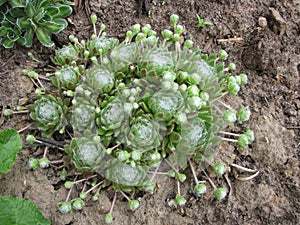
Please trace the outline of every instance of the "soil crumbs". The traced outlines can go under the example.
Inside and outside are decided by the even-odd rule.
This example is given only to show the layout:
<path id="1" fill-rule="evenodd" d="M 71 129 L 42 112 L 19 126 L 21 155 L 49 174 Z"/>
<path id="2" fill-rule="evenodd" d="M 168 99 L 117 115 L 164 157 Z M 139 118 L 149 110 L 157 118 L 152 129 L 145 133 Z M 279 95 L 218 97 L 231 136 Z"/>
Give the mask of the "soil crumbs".
<path id="1" fill-rule="evenodd" d="M 242 130 L 251 129 L 255 132 L 256 140 L 248 149 L 241 150 L 225 143 L 221 145 L 218 158 L 229 164 L 234 163 L 261 171 L 259 176 L 243 183 L 235 178 L 240 171 L 233 169 L 229 170 L 226 175 L 231 186 L 229 195 L 221 202 L 216 201 L 210 193 L 199 199 L 195 199 L 191 191 L 192 176 L 191 171 L 187 170 L 188 180 L 182 187 L 181 193 L 188 200 L 186 206 L 177 209 L 169 206 L 168 201 L 176 196 L 176 182 L 172 179 L 159 183 L 154 195 L 142 195 L 140 207 L 134 212 L 128 212 L 124 198 L 119 198 L 113 212 L 114 219 L 113 224 L 158 224 L 162 225 L 191 224 L 300 224 L 300 184 L 299 179 L 300 139 L 299 134 L 300 122 L 299 118 L 300 110 L 299 84 L 300 62 L 300 2 L 296 0 L 283 1 L 277 0 L 242 0 L 238 1 L 216 0 L 183 0 L 179 1 L 163 0 L 127 0 L 89 0 L 82 3 L 69 19 L 69 27 L 55 38 L 58 47 L 67 43 L 69 34 L 74 33 L 79 39 L 88 37 L 92 30 L 87 14 L 91 12 L 96 13 L 101 22 L 107 26 L 108 36 L 124 39 L 125 32 L 135 23 L 150 24 L 157 32 L 170 27 L 169 16 L 174 13 L 179 15 L 181 23 L 187 30 L 186 37 L 192 36 L 195 43 L 204 53 L 215 53 L 223 48 L 229 55 L 229 61 L 237 64 L 237 74 L 242 72 L 248 75 L 249 83 L 243 88 L 238 97 L 227 99 L 234 106 L 249 105 L 252 111 L 251 120 L 242 127 L 229 127 L 229 130 L 238 132 Z M 24 198 L 36 203 L 46 218 L 50 219 L 53 225 L 89 225 L 104 224 L 104 214 L 108 212 L 113 195 L 110 190 L 103 191 L 98 202 L 89 201 L 82 211 L 63 216 L 58 212 L 56 204 L 65 199 L 67 192 L 60 182 L 56 167 L 45 170 L 30 171 L 25 166 L 33 151 L 25 145 L 11 171 L 3 176 L 0 182 L 0 194 Z M 43 47 L 36 41 L 32 50 L 16 47 L 11 50 L 0 48 L 0 108 L 13 108 L 19 105 L 26 105 L 34 101 L 34 87 L 29 79 L 21 75 L 23 69 L 42 70 L 52 63 L 50 59 L 54 51 Z M 31 123 L 28 115 L 15 115 L 0 122 L 1 129 L 11 127 L 20 129 Z M 205 26 L 198 30 L 196 13 L 206 21 L 212 22 L 214 26 Z M 42 62 L 34 64 L 27 56 L 29 50 Z M 28 133 L 34 131 L 29 128 Z M 226 184 L 221 178 L 220 182 Z"/>

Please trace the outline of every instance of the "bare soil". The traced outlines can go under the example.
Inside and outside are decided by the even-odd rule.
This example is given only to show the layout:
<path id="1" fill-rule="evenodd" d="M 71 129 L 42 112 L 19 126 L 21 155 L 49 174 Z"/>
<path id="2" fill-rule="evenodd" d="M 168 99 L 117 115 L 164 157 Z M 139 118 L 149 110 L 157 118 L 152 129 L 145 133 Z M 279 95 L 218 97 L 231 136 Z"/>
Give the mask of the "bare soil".
<path id="1" fill-rule="evenodd" d="M 159 183 L 154 195 L 142 195 L 140 207 L 134 212 L 129 212 L 126 208 L 126 201 L 119 197 L 113 212 L 114 220 L 113 224 L 163 224 L 167 225 L 184 224 L 300 224 L 300 172 L 299 168 L 300 152 L 300 93 L 300 4 L 299 0 L 182 0 L 178 1 L 166 0 L 127 0 L 87 0 L 78 5 L 76 12 L 69 19 L 70 26 L 55 38 L 57 47 L 67 43 L 69 34 L 75 34 L 80 39 L 89 37 L 92 30 L 87 14 L 91 12 L 96 13 L 101 22 L 106 24 L 108 36 L 124 39 L 125 32 L 135 23 L 150 24 L 157 31 L 170 27 L 169 18 L 171 14 L 178 14 L 187 31 L 186 36 L 192 36 L 194 41 L 204 53 L 214 53 L 224 48 L 229 53 L 229 60 L 237 65 L 237 73 L 243 72 L 248 75 L 249 83 L 243 88 L 238 97 L 228 99 L 228 103 L 238 106 L 249 105 L 252 111 L 252 119 L 241 127 L 233 126 L 227 130 L 237 132 L 250 128 L 256 133 L 256 140 L 249 148 L 242 150 L 226 143 L 221 145 L 218 158 L 229 164 L 234 163 L 261 171 L 259 176 L 249 181 L 241 182 L 234 177 L 242 172 L 232 168 L 226 173 L 230 186 L 230 195 L 220 202 L 216 201 L 210 193 L 200 199 L 196 200 L 191 191 L 192 176 L 189 170 L 185 171 L 188 176 L 187 182 L 182 187 L 181 192 L 188 201 L 187 205 L 181 208 L 170 207 L 168 203 L 176 194 L 176 182 L 172 179 Z M 26 144 L 10 173 L 4 174 L 0 182 L 0 194 L 24 198 L 36 203 L 46 218 L 51 220 L 53 225 L 89 225 L 104 224 L 104 214 L 108 212 L 113 193 L 110 189 L 102 191 L 99 202 L 89 201 L 82 211 L 63 216 L 57 211 L 56 203 L 65 199 L 67 192 L 59 180 L 59 175 L 55 167 L 45 170 L 40 169 L 33 171 L 26 169 L 26 162 L 32 154 L 38 155 L 42 153 L 34 153 Z M 17 47 L 9 50 L 0 47 L 0 109 L 5 107 L 14 109 L 19 105 L 26 105 L 34 101 L 34 88 L 30 80 L 22 75 L 22 69 L 44 71 L 50 64 L 55 49 L 44 48 L 37 41 L 32 49 Z M 31 123 L 29 115 L 15 115 L 0 122 L 1 129 L 11 127 L 20 129 Z M 197 29 L 196 14 L 215 25 Z M 32 52 L 42 63 L 33 63 L 27 56 L 28 51 Z M 258 26 L 259 17 L 266 17 L 267 26 Z M 22 136 L 35 131 L 29 128 Z M 228 185 L 223 178 L 218 182 Z"/>

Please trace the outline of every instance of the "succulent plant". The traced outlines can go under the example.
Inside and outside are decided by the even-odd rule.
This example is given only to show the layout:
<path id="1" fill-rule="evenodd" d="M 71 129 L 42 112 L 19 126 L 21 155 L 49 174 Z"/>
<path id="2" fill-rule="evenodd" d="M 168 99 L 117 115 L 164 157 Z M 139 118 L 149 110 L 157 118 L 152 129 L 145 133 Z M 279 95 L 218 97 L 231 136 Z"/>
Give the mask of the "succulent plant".
<path id="1" fill-rule="evenodd" d="M 114 101 L 109 103 L 101 110 L 101 111 L 98 119 L 97 120 L 98 125 L 105 131 L 110 131 L 115 130 L 121 127 L 122 124 L 126 118 L 126 115 L 124 111 L 124 107 L 123 103 Z"/>
<path id="2" fill-rule="evenodd" d="M 161 42 L 149 24 L 142 27 L 138 24 L 132 26 L 123 42 L 107 37 L 103 31 L 105 26 L 101 24 L 99 35 L 95 32 L 89 40 L 80 41 L 71 34 L 69 45 L 57 50 L 53 60 L 57 67 L 53 83 L 58 90 L 56 94 L 64 97 L 64 105 L 69 113 L 66 117 L 71 127 L 68 132 L 74 136 L 66 149 L 70 163 L 75 165 L 76 171 L 85 175 L 94 173 L 103 178 L 104 186 L 111 184 L 115 191 L 121 193 L 128 200 L 130 209 L 135 210 L 139 202 L 126 197 L 125 191 L 133 196 L 136 190 L 142 190 L 152 194 L 155 187 L 154 177 L 160 174 L 165 174 L 176 179 L 178 183 L 186 181 L 186 175 L 181 172 L 192 162 L 200 165 L 211 164 L 217 151 L 217 145 L 223 140 L 234 142 L 240 147 L 245 147 L 255 139 L 252 130 L 240 135 L 222 131 L 227 125 L 236 122 L 241 123 L 249 120 L 250 110 L 246 106 L 236 111 L 222 101 L 227 94 L 236 95 L 242 86 L 248 82 L 245 74 L 234 75 L 235 65 L 230 63 L 226 66 L 227 53 L 222 50 L 217 54 L 207 55 L 201 53 L 199 49 L 193 49 L 193 40 L 185 40 L 182 44 L 184 27 L 178 24 L 178 16 L 172 15 L 170 19 L 175 31 L 163 30 Z M 206 186 L 198 182 L 195 175 L 196 185 L 194 189 L 195 195 L 199 197 L 206 192 Z M 214 187 L 216 199 L 222 200 L 226 195 L 226 189 Z M 174 200 L 177 206 L 183 206 L 186 202 L 179 190 Z M 226 167 L 222 164 L 217 164 L 214 168 L 218 175 L 222 175 Z M 91 18 L 94 31 L 96 31 L 96 15 Z M 111 209 L 107 217 L 108 222 L 112 221 Z M 37 116 L 31 117 L 39 122 Z M 225 134 L 234 138 L 223 137 Z M 149 174 L 154 174 L 150 179 Z"/>
<path id="3" fill-rule="evenodd" d="M 66 66 L 65 65 L 70 63 L 75 60 L 78 60 L 78 52 L 74 47 L 73 45 L 67 45 L 69 46 L 65 46 L 60 49 L 56 50 L 55 57 L 53 60 L 54 63 L 62 66 Z"/>
<path id="4" fill-rule="evenodd" d="M 143 186 L 146 180 L 146 175 L 145 168 L 143 168 L 139 166 L 134 167 L 130 165 L 115 159 L 114 159 L 110 161 L 110 164 L 105 177 L 111 181 L 124 186 Z"/>
<path id="5" fill-rule="evenodd" d="M 61 69 L 56 71 L 55 74 L 55 78 L 53 78 L 53 84 L 57 87 L 68 90 L 75 90 L 76 85 L 79 83 L 79 73 L 78 68 L 74 68 L 70 66 L 63 66 Z"/>
<path id="6" fill-rule="evenodd" d="M 95 127 L 96 109 L 89 101 L 82 97 L 78 97 L 76 98 L 76 102 L 77 103 L 73 104 L 71 121 L 73 128 L 75 132 L 82 132 L 86 130 L 92 131 Z"/>
<path id="7" fill-rule="evenodd" d="M 146 118 L 141 117 L 137 117 L 131 122 L 130 126 L 126 128 L 124 136 L 125 140 L 124 139 L 125 144 L 126 144 L 134 149 L 139 149 L 137 150 L 146 151 L 158 147 L 161 143 L 162 138 L 159 132 L 160 127 L 158 123 L 154 120 L 150 120 Z"/>
<path id="8" fill-rule="evenodd" d="M 68 5 L 73 5 L 74 3 L 63 0 L 58 1 L 54 0 L 49 1 L 43 0 L 39 0 L 35 1 L 31 0 L 23 0 L 19 1 L 14 0 L 10 1 L 0 1 L 0 21 L 1 25 L 0 34 L 0 43 L 6 48 L 12 48 L 15 43 L 28 47 L 32 46 L 34 34 L 36 34 L 39 41 L 45 46 L 50 47 L 54 46 L 54 43 L 51 39 L 51 34 L 57 34 L 67 27 L 68 23 L 64 18 L 72 14 L 72 8 Z"/>
<path id="9" fill-rule="evenodd" d="M 105 150 L 101 143 L 100 142 L 100 138 L 97 136 L 91 136 L 87 137 L 73 138 L 70 144 L 67 148 L 66 151 L 78 171 L 87 172 L 93 171 L 94 170 L 101 165 L 103 158 L 104 158 Z"/>
<path id="10" fill-rule="evenodd" d="M 64 108 L 62 101 L 58 98 L 56 98 L 51 95 L 46 95 L 48 96 L 44 96 L 39 99 L 35 101 L 34 105 L 31 107 L 31 111 L 30 115 L 32 119 L 36 121 L 36 124 L 38 128 L 44 131 L 47 131 L 48 134 L 50 134 L 64 127 Z"/>

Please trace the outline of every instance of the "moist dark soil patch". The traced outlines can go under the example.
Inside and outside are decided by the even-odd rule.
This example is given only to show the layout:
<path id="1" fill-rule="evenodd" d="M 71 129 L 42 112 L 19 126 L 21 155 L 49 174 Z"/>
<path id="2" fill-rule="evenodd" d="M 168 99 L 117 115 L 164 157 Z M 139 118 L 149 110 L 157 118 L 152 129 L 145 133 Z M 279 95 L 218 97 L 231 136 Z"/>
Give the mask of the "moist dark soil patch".
<path id="1" fill-rule="evenodd" d="M 300 71 L 300 3 L 296 0 L 285 1 L 273 0 L 245 0 L 237 1 L 215 0 L 184 0 L 180 1 L 144 0 L 134 1 L 110 0 L 86 0 L 77 5 L 76 12 L 69 19 L 69 27 L 55 38 L 57 47 L 68 43 L 68 34 L 74 34 L 80 39 L 85 39 L 93 32 L 86 12 L 96 13 L 101 22 L 106 25 L 108 35 L 122 40 L 126 31 L 135 23 L 150 24 L 157 31 L 170 27 L 169 16 L 174 13 L 179 15 L 181 24 L 187 29 L 186 38 L 192 36 L 194 41 L 204 53 L 214 53 L 224 48 L 229 53 L 229 60 L 237 65 L 237 74 L 244 71 L 248 76 L 249 82 L 238 96 L 226 100 L 236 105 L 249 105 L 252 111 L 252 119 L 241 128 L 233 126 L 228 129 L 238 132 L 242 129 L 252 129 L 256 135 L 256 141 L 248 148 L 242 151 L 226 143 L 221 145 L 218 157 L 226 163 L 235 163 L 246 167 L 259 169 L 260 173 L 255 179 L 245 182 L 238 181 L 234 176 L 239 172 L 233 169 L 226 174 L 231 185 L 230 195 L 220 202 L 216 201 L 210 193 L 199 199 L 195 199 L 191 192 L 192 174 L 187 170 L 188 179 L 181 191 L 188 201 L 188 205 L 177 209 L 168 205 L 168 199 L 175 198 L 176 182 L 172 179 L 159 183 L 154 195 L 141 196 L 141 206 L 134 212 L 129 212 L 126 208 L 126 203 L 119 198 L 113 213 L 115 224 L 252 224 L 300 224 L 300 184 L 299 179 L 300 139 L 299 135 L 300 119 L 299 75 Z M 11 171 L 3 176 L 0 182 L 0 194 L 24 198 L 34 202 L 54 225 L 71 224 L 75 225 L 90 224 L 104 224 L 104 214 L 108 212 L 112 198 L 111 190 L 102 191 L 99 202 L 89 201 L 82 211 L 67 215 L 63 215 L 58 212 L 56 204 L 66 198 L 67 192 L 59 182 L 59 175 L 55 167 L 45 170 L 29 171 L 26 166 L 27 161 L 33 152 L 25 145 Z M 34 101 L 34 88 L 30 80 L 22 75 L 22 69 L 44 71 L 50 64 L 54 49 L 43 48 L 36 40 L 33 49 L 17 47 L 13 49 L 0 49 L 0 108 L 13 108 L 19 105 L 26 105 Z M 20 129 L 31 123 L 28 115 L 16 115 L 0 121 L 1 129 L 9 127 Z M 196 14 L 215 25 L 197 28 Z M 27 56 L 28 51 L 32 52 L 42 63 L 33 63 Z M 258 25 L 259 17 L 265 17 L 268 24 L 264 28 Z M 30 128 L 23 135 L 35 131 Z"/>

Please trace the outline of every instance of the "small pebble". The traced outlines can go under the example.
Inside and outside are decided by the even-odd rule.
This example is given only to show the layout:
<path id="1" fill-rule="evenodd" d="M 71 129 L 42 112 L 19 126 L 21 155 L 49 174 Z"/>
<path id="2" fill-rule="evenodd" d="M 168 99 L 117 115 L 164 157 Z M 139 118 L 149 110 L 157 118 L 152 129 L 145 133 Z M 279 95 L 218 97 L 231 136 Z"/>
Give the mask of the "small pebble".
<path id="1" fill-rule="evenodd" d="M 259 17 L 258 22 L 258 24 L 261 28 L 265 29 L 267 26 L 267 19 L 264 17 Z"/>

